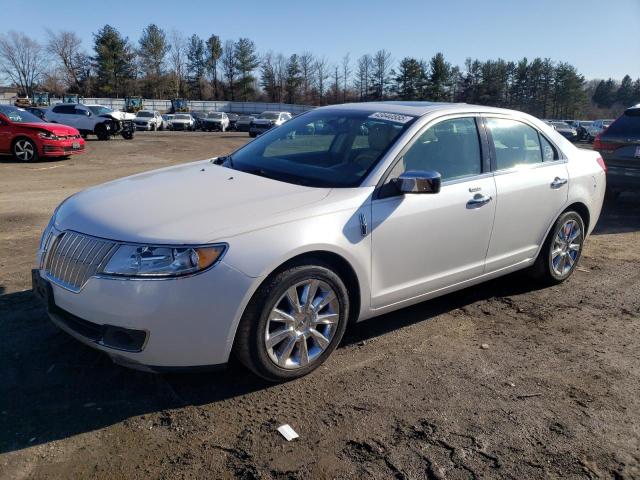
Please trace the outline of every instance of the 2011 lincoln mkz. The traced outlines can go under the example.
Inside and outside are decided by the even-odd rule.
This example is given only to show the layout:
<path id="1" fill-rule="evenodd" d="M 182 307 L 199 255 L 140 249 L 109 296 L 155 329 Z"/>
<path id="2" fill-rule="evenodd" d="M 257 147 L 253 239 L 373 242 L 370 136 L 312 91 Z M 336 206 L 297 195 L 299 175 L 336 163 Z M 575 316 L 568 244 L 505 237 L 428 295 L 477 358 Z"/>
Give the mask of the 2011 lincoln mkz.
<path id="1" fill-rule="evenodd" d="M 229 155 L 131 176 L 74 194 L 57 208 L 42 237 L 33 274 L 34 291 L 45 301 L 51 320 L 77 339 L 109 354 L 118 364 L 155 371 L 184 367 L 207 367 L 226 364 L 232 354 L 257 375 L 276 382 L 305 375 L 324 362 L 340 342 L 347 325 L 525 268 L 548 285 L 565 281 L 576 267 L 585 241 L 599 217 L 605 192 L 606 168 L 598 152 L 579 150 L 546 124 L 528 115 L 514 111 L 462 104 L 384 102 L 331 106 L 307 112 L 271 130 Z"/>

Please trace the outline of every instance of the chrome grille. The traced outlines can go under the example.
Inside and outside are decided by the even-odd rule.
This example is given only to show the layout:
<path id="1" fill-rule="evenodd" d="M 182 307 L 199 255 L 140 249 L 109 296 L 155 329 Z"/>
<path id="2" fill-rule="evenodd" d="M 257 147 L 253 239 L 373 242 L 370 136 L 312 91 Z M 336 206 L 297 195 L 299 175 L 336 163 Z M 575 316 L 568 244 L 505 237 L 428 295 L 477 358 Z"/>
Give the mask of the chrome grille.
<path id="1" fill-rule="evenodd" d="M 63 287 L 76 292 L 82 288 L 89 278 L 95 275 L 98 271 L 109 259 L 116 249 L 116 243 L 66 230 L 49 242 L 45 260 L 45 270 L 48 277 L 51 281 Z"/>

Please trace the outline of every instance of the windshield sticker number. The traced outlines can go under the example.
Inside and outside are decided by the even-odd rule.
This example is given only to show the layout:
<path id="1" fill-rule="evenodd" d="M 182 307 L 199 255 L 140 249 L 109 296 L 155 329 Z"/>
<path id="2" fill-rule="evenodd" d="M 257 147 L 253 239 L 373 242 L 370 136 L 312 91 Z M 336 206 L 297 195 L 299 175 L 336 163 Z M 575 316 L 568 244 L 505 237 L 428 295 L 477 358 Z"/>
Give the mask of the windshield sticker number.
<path id="1" fill-rule="evenodd" d="M 413 119 L 415 117 L 405 115 L 383 112 L 377 112 L 370 115 L 369 118 L 373 119 L 390 121 L 398 123 L 405 124 Z"/>

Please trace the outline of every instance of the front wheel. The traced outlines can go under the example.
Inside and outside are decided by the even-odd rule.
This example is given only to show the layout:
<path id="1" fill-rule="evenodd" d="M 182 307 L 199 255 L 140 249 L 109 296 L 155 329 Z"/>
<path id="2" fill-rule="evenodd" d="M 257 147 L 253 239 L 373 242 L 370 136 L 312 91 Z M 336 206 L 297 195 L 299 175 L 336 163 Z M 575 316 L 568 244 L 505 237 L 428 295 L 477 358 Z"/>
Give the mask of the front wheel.
<path id="1" fill-rule="evenodd" d="M 342 280 L 329 266 L 320 261 L 294 266 L 277 274 L 260 286 L 247 307 L 237 330 L 234 351 L 238 359 L 248 368 L 260 377 L 273 382 L 287 381 L 306 375 L 321 365 L 337 346 L 345 331 L 349 314 L 349 294 Z"/>
<path id="2" fill-rule="evenodd" d="M 107 128 L 106 125 L 102 124 L 98 124 L 95 128 L 95 133 L 98 139 L 98 140 L 105 141 L 110 139 L 110 133 Z"/>
<path id="3" fill-rule="evenodd" d="M 567 211 L 560 216 L 549 233 L 534 265 L 531 271 L 536 278 L 549 285 L 559 284 L 569 278 L 575 269 L 580 258 L 586 233 L 582 217 L 576 211 Z"/>
<path id="4" fill-rule="evenodd" d="M 22 162 L 30 162 L 38 160 L 38 153 L 37 148 L 34 142 L 29 139 L 25 138 L 21 138 L 14 142 L 12 151 L 14 158 Z"/>
<path id="5" fill-rule="evenodd" d="M 133 131 L 129 131 L 121 134 L 124 139 L 127 140 L 131 140 L 134 138 L 134 134 Z"/>

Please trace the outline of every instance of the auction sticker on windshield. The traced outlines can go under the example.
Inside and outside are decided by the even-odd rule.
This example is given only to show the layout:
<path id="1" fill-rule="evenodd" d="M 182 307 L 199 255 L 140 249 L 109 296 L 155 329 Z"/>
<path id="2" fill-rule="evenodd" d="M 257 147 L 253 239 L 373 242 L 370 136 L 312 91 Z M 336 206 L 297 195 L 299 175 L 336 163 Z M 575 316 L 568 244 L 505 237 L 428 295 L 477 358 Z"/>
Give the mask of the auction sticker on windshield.
<path id="1" fill-rule="evenodd" d="M 411 116 L 392 113 L 382 112 L 377 112 L 370 115 L 369 116 L 370 119 L 386 120 L 398 123 L 404 124 L 414 119 L 415 118 Z"/>

